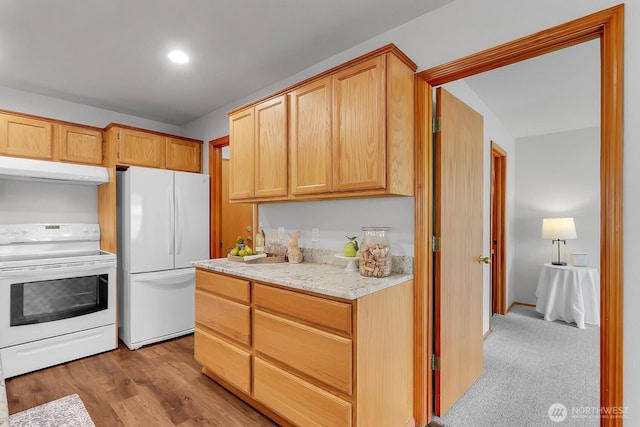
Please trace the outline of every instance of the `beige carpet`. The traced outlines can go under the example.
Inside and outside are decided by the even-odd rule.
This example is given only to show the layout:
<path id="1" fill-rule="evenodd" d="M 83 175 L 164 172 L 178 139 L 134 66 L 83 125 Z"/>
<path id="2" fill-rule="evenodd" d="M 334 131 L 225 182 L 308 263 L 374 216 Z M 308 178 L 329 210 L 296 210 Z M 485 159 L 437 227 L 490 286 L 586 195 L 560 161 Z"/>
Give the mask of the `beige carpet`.
<path id="1" fill-rule="evenodd" d="M 443 417 L 433 420 L 447 427 L 598 427 L 601 421 L 593 412 L 599 408 L 599 327 L 587 325 L 586 329 L 578 329 L 575 324 L 568 324 L 562 321 L 548 322 L 532 307 L 516 306 L 505 316 L 495 315 L 492 320 L 492 332 L 484 342 L 484 374 Z M 562 418 L 552 419 L 555 410 Z"/>
<path id="2" fill-rule="evenodd" d="M 95 426 L 82 401 L 77 394 L 73 394 L 12 415 L 9 417 L 10 427 L 94 427 Z"/>

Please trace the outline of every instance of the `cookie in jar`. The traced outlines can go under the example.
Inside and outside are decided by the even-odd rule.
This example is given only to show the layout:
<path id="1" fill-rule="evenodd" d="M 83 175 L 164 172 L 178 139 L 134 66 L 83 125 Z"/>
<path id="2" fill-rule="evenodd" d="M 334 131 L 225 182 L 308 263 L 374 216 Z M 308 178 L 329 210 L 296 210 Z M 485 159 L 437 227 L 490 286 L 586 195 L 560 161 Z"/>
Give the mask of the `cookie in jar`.
<path id="1" fill-rule="evenodd" d="M 371 277 L 386 277 L 390 275 L 392 264 L 392 257 L 388 240 L 387 233 L 390 227 L 362 227 L 363 237 L 360 247 L 360 254 L 359 271 L 362 276 Z"/>

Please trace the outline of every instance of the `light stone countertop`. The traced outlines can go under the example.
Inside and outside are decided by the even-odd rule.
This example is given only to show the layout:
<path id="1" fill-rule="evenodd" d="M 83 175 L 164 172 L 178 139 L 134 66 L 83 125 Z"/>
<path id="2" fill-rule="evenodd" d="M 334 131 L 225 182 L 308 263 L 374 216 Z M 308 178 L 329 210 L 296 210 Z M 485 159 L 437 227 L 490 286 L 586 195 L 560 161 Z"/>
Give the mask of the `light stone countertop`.
<path id="1" fill-rule="evenodd" d="M 303 262 L 299 264 L 283 263 L 271 263 L 251 264 L 230 261 L 225 258 L 219 258 L 192 262 L 193 266 L 200 268 L 263 282 L 345 299 L 353 300 L 413 279 L 413 274 L 399 274 L 393 273 L 385 278 L 370 278 L 361 276 L 359 272 L 346 272 L 343 266 Z"/>

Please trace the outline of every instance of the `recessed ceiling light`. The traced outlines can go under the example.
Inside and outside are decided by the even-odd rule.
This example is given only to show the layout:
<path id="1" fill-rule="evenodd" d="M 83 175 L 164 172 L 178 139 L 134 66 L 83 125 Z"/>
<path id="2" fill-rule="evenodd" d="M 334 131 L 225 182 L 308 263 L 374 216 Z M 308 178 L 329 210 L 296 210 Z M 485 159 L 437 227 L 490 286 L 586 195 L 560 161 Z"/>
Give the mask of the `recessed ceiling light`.
<path id="1" fill-rule="evenodd" d="M 185 64 L 189 62 L 189 57 L 183 52 L 179 50 L 173 50 L 168 54 L 168 58 L 175 63 L 180 64 Z"/>

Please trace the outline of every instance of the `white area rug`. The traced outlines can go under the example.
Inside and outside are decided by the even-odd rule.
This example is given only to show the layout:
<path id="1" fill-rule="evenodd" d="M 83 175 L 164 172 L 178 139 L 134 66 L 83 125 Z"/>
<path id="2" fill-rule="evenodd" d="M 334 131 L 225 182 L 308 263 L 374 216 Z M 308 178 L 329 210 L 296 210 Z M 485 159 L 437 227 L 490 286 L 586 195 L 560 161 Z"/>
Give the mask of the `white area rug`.
<path id="1" fill-rule="evenodd" d="M 95 426 L 82 401 L 77 394 L 73 394 L 9 416 L 10 427 L 95 427 Z"/>

